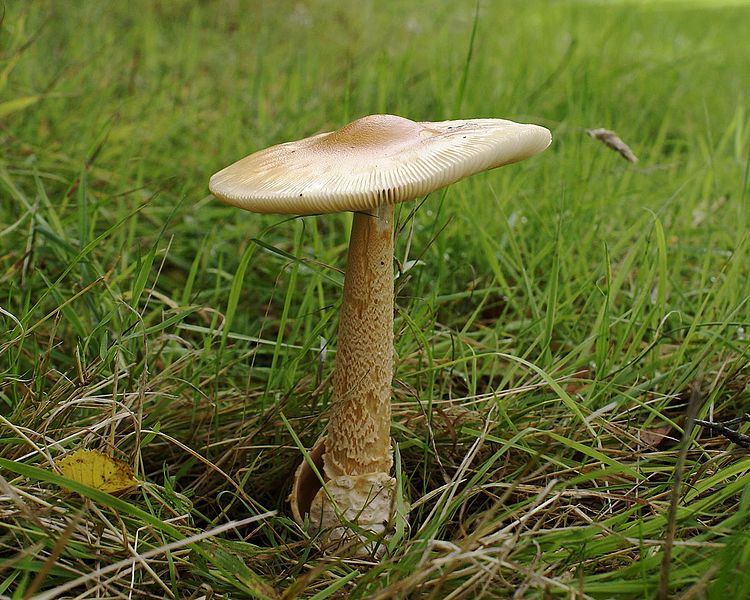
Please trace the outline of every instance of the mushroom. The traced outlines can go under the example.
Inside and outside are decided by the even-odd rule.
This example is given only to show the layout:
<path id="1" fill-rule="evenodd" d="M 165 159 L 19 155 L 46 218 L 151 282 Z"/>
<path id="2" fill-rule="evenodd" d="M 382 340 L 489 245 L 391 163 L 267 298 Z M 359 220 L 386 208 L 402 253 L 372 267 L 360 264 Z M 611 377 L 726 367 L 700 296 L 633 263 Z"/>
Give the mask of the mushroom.
<path id="1" fill-rule="evenodd" d="M 393 204 L 426 195 L 470 175 L 525 159 L 546 149 L 552 138 L 547 128 L 498 119 L 477 119 L 436 122 L 416 122 L 394 115 L 370 115 L 357 120 L 336 131 L 276 145 L 247 156 L 210 177 L 209 188 L 218 199 L 251 212 L 307 215 L 345 211 L 354 211 L 341 309 L 327 434 L 310 449 L 309 458 L 314 468 L 304 460 L 297 470 L 289 499 L 294 520 L 303 525 L 306 515 L 327 549 L 352 540 L 367 551 L 375 548 L 365 540 L 379 540 L 393 519 L 396 482 L 390 473 L 392 468 L 390 395 L 393 372 Z"/>

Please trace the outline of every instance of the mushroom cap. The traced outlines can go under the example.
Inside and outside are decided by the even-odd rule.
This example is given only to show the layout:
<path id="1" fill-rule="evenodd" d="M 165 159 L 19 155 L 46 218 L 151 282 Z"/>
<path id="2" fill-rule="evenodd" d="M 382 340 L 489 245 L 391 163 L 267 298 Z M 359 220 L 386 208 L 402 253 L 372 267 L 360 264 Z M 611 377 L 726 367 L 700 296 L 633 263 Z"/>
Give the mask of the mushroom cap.
<path id="1" fill-rule="evenodd" d="M 551 143 L 551 134 L 545 127 L 499 119 L 477 119 L 434 122 L 415 122 L 395 115 L 371 115 L 359 119 L 334 132 L 323 133 L 297 141 L 279 144 L 249 155 L 213 175 L 209 183 L 210 190 L 219 200 L 252 212 L 302 215 L 346 211 L 363 211 L 420 197 L 473 174 L 525 159 L 544 150 Z"/>

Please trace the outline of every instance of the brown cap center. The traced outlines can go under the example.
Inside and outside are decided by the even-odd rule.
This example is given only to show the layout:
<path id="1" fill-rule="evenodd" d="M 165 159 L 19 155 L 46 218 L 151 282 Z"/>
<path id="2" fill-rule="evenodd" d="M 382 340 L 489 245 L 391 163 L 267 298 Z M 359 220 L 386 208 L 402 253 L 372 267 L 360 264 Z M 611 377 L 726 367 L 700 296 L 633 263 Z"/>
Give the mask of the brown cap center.
<path id="1" fill-rule="evenodd" d="M 433 136 L 439 132 L 430 129 L 419 123 L 395 115 L 370 115 L 354 121 L 340 129 L 319 138 L 316 145 L 323 151 L 339 151 L 343 149 L 370 149 L 374 147 L 388 148 L 396 146 L 401 142 L 405 144 L 413 144 L 415 140 Z"/>

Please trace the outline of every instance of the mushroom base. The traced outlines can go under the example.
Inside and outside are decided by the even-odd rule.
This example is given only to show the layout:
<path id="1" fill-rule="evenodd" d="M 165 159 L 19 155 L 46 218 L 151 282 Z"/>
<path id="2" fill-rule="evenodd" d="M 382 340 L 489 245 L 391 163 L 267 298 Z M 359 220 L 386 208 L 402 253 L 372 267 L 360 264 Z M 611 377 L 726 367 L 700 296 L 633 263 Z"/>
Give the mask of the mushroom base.
<path id="1" fill-rule="evenodd" d="M 319 533 L 324 552 L 333 552 L 349 546 L 356 556 L 381 556 L 385 550 L 384 542 L 390 537 L 390 527 L 393 522 L 395 513 L 396 479 L 387 473 L 371 473 L 360 475 L 344 475 L 328 479 L 324 489 L 310 465 L 305 460 L 296 470 L 293 488 L 289 498 L 293 516 L 300 525 L 304 523 L 305 514 L 309 516 L 311 533 Z M 325 438 L 321 438 L 308 453 L 319 473 L 323 473 Z"/>
<path id="2" fill-rule="evenodd" d="M 294 476 L 292 489 L 288 498 L 293 518 L 299 525 L 303 525 L 305 516 L 310 512 L 310 507 L 314 498 L 322 486 L 318 476 L 305 459 L 297 468 Z M 323 476 L 324 470 L 323 458 L 325 450 L 325 437 L 321 437 L 315 444 L 308 454 L 317 471 Z"/>

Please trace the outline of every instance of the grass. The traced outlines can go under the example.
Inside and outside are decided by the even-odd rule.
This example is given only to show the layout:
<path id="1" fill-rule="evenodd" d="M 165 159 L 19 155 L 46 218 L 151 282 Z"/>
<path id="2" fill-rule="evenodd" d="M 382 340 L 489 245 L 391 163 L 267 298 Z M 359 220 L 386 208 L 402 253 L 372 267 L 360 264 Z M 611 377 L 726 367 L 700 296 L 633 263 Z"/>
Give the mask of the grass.
<path id="1" fill-rule="evenodd" d="M 563 2 L 450 2 L 186 2 L 36 2 L 5 2 L 0 39 L 0 597 L 276 598 L 740 598 L 750 596 L 750 461 L 746 452 L 715 432 L 691 425 L 691 416 L 723 422 L 749 412 L 750 221 L 750 61 L 741 40 L 750 38 L 750 6 Z M 499 116 L 546 125 L 553 131 L 553 146 L 537 158 L 465 181 L 398 211 L 394 428 L 400 484 L 412 506 L 409 524 L 379 563 L 323 555 L 290 517 L 285 500 L 302 445 L 310 447 L 325 426 L 349 216 L 290 218 L 246 214 L 212 200 L 205 187 L 210 174 L 256 148 L 338 127 L 359 115 L 388 111 L 422 121 L 464 116 Z M 72 495 L 51 465 L 68 450 L 99 448 L 135 465 L 139 490 L 119 498 L 80 486 Z M 585 134 L 587 127 L 614 128 L 641 159 L 633 166 Z"/>

